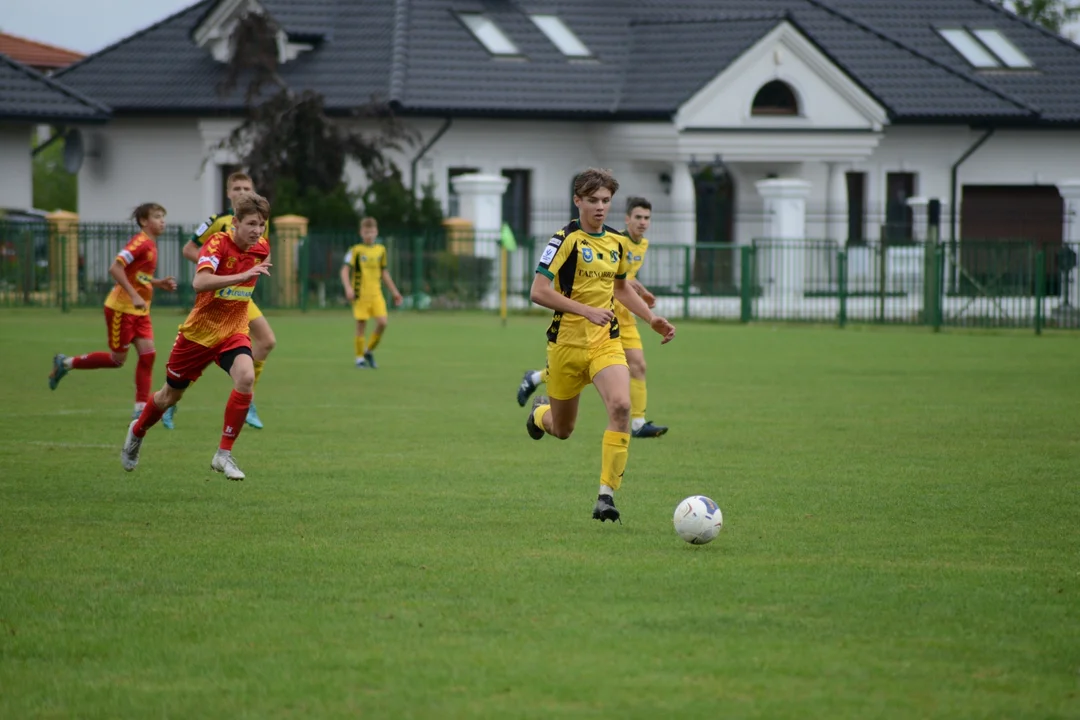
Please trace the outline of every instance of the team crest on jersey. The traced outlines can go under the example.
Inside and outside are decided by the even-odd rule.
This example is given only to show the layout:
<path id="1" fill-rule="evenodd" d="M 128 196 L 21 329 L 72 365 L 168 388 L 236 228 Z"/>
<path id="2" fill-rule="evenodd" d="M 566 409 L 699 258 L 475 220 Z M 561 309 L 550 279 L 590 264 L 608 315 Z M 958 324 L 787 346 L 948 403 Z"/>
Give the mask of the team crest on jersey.
<path id="1" fill-rule="evenodd" d="M 368 259 L 366 255 L 361 255 L 360 259 L 362 263 L 363 262 L 367 262 Z"/>
<path id="2" fill-rule="evenodd" d="M 610 253 L 610 258 L 612 263 L 618 263 L 619 257 L 618 252 L 615 250 L 611 250 Z"/>
<path id="3" fill-rule="evenodd" d="M 582 247 L 582 256 L 583 260 L 587 263 L 591 263 L 594 258 L 594 254 L 592 249 L 588 247 Z"/>
<path id="4" fill-rule="evenodd" d="M 226 269 L 232 269 L 236 264 L 237 258 L 231 256 L 226 262 Z"/>

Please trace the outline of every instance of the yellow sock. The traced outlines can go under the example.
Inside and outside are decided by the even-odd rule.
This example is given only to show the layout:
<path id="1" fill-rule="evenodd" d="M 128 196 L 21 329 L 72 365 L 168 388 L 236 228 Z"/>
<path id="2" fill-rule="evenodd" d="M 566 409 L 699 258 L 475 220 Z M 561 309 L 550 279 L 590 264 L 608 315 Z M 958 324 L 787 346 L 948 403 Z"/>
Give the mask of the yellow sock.
<path id="1" fill-rule="evenodd" d="M 540 383 L 548 383 L 549 372 L 547 367 L 546 367 L 540 371 Z"/>
<path id="2" fill-rule="evenodd" d="M 647 398 L 646 381 L 643 379 L 630 378 L 631 419 L 639 418 L 644 419 L 646 414 L 646 402 Z"/>
<path id="3" fill-rule="evenodd" d="M 628 457 L 629 434 L 608 430 L 604 432 L 602 448 L 602 461 L 601 484 L 606 485 L 617 491 L 620 487 Z"/>
<path id="4" fill-rule="evenodd" d="M 354 339 L 355 353 L 358 358 L 364 356 L 366 347 L 365 342 L 365 338 L 362 336 L 356 336 Z"/>
<path id="5" fill-rule="evenodd" d="M 264 367 L 266 360 L 253 360 L 254 371 L 254 375 L 253 392 L 258 383 Z"/>
<path id="6" fill-rule="evenodd" d="M 381 339 L 381 334 L 377 332 L 372 334 L 371 339 L 368 345 L 368 352 L 373 352 L 378 345 Z"/>
<path id="7" fill-rule="evenodd" d="M 536 425 L 546 433 L 547 431 L 543 423 L 544 416 L 550 411 L 551 407 L 549 404 L 544 404 L 537 407 L 533 412 L 533 420 Z"/>

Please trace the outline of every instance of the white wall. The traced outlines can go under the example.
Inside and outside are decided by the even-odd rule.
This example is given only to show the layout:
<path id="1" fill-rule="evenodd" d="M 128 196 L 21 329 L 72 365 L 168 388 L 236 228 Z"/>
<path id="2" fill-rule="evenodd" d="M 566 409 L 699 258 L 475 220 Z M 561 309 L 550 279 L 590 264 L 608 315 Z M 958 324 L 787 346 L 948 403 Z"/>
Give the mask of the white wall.
<path id="1" fill-rule="evenodd" d="M 0 208 L 29 209 L 32 205 L 32 175 L 31 140 L 32 126 L 19 124 L 0 124 Z"/>
<path id="2" fill-rule="evenodd" d="M 86 130 L 87 157 L 79 174 L 79 212 L 81 220 L 89 222 L 121 222 L 128 219 L 133 208 L 143 202 L 158 202 L 167 208 L 169 224 L 195 224 L 205 218 L 210 209 L 203 207 L 201 165 L 206 152 L 195 119 L 122 119 L 110 121 L 105 127 Z M 217 167 L 208 163 L 205 171 L 217 174 Z"/>

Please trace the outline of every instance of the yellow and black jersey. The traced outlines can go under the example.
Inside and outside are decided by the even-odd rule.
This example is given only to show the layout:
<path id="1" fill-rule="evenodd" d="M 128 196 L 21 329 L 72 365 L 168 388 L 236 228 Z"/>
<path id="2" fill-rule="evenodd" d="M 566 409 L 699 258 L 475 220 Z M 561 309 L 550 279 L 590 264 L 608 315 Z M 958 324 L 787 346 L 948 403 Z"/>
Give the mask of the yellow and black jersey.
<path id="1" fill-rule="evenodd" d="M 370 245 L 360 243 L 350 248 L 345 255 L 343 263 L 350 267 L 352 287 L 357 298 L 371 297 L 382 293 L 382 273 L 387 267 L 387 257 L 385 245 L 377 243 Z"/>
<path id="2" fill-rule="evenodd" d="M 578 221 L 574 220 L 552 237 L 543 250 L 536 272 L 553 280 L 554 288 L 566 297 L 591 307 L 614 310 L 614 280 L 625 279 L 630 269 L 627 247 L 630 241 L 626 236 L 610 227 L 604 226 L 601 233 L 591 234 L 582 230 Z M 555 312 L 547 333 L 548 341 L 561 345 L 579 347 L 593 347 L 607 340 L 620 337 L 618 319 L 614 319 L 609 326 L 596 326 L 583 316 Z"/>
<path id="3" fill-rule="evenodd" d="M 233 223 L 234 212 L 232 208 L 228 208 L 225 213 L 212 215 L 197 228 L 190 239 L 197 247 L 201 248 L 210 237 L 219 232 L 226 232 L 231 234 L 234 232 Z M 263 238 L 269 239 L 269 226 L 263 234 Z"/>
<path id="4" fill-rule="evenodd" d="M 623 233 L 627 238 L 626 247 L 630 268 L 626 276 L 627 280 L 635 279 L 642 266 L 649 242 L 647 238 L 643 237 L 637 242 L 624 229 Z M 615 300 L 615 311 L 621 324 L 627 325 L 636 323 L 636 317 L 621 303 Z"/>

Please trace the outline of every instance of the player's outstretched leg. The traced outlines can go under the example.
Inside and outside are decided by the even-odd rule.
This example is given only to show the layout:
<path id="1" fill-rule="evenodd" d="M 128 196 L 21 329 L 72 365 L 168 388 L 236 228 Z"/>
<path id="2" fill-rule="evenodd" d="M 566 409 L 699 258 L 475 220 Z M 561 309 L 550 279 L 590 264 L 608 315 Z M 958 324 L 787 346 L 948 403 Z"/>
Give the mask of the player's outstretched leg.
<path id="1" fill-rule="evenodd" d="M 541 383 L 545 381 L 544 375 L 546 371 L 527 370 L 524 374 L 521 382 L 517 391 L 517 401 L 520 407 L 524 407 L 529 398 Z"/>
<path id="2" fill-rule="evenodd" d="M 175 429 L 174 417 L 177 411 L 178 405 L 173 405 L 166 410 L 162 416 L 162 424 L 166 429 L 171 430 Z"/>
<path id="3" fill-rule="evenodd" d="M 55 390 L 61 379 L 70 371 L 65 362 L 67 358 L 64 354 L 56 354 L 53 359 L 52 369 L 49 375 L 49 386 L 50 390 Z"/>

